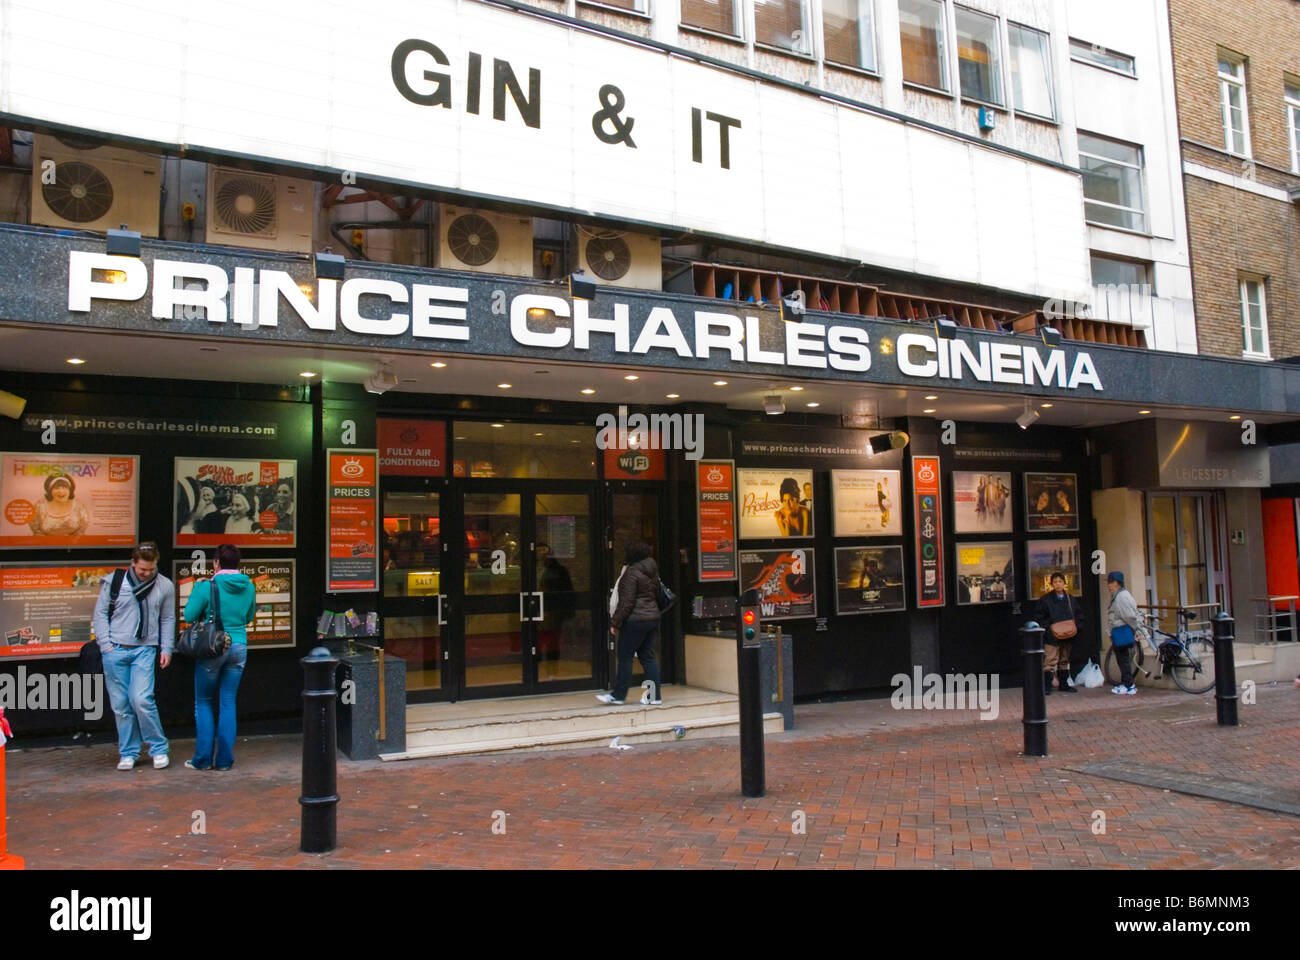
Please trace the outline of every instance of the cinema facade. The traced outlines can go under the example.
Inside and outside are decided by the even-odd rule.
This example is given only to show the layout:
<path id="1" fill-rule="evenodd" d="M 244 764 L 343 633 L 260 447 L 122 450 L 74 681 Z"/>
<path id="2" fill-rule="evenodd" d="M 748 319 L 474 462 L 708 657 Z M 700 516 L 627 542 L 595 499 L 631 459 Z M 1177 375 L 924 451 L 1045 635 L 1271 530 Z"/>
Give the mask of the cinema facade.
<path id="1" fill-rule="evenodd" d="M 87 628 L 78 607 L 93 599 L 93 573 L 124 562 L 133 543 L 152 539 L 184 591 L 216 543 L 234 539 L 261 585 L 240 712 L 252 722 L 290 720 L 300 711 L 300 658 L 324 636 L 376 644 L 404 664 L 407 703 L 603 690 L 610 679 L 607 600 L 628 542 L 645 539 L 680 598 L 660 637 L 666 682 L 688 683 L 691 644 L 727 633 L 738 593 L 759 588 L 767 620 L 792 637 L 794 695 L 803 699 L 882 692 L 896 673 L 1020 673 L 1018 630 L 1057 568 L 1085 602 L 1079 662 L 1101 649 L 1105 569 L 1125 569 L 1141 603 L 1229 610 L 1250 631 L 1254 598 L 1267 592 L 1261 494 L 1271 486 L 1269 431 L 1282 432 L 1300 408 L 1300 369 L 1144 349 L 1134 331 L 1082 319 L 1053 325 L 1045 305 L 1091 297 L 1080 173 L 1065 163 L 778 82 L 564 19 L 465 3 L 423 5 L 407 24 L 358 27 L 357 53 L 378 67 L 305 113 L 293 105 L 295 42 L 267 49 L 257 111 L 237 79 L 194 93 L 123 67 L 120 110 L 91 112 L 68 84 L 34 88 L 37 51 L 20 51 L 0 111 L 32 208 L 0 226 L 0 362 L 12 415 L 0 420 L 0 604 L 6 620 L 0 670 L 65 672 Z M 167 186 L 144 203 L 88 221 L 58 220 L 57 175 L 97 161 L 117 178 L 150 161 Z M 92 522 L 66 537 L 40 524 L 45 477 L 75 474 Z M 165 719 L 183 725 L 193 703 L 184 663 L 157 690 Z M 821 148 L 809 152 L 781 133 L 795 114 L 821 131 Z M 261 202 L 276 203 L 275 236 L 258 234 Z M 81 725 L 77 716 L 49 714 L 49 734 Z M 572 54 L 532 66 L 558 37 Z M 807 201 L 792 205 L 783 187 L 797 174 Z M 163 73 L 194 68 L 159 54 Z M 123 222 L 142 239 L 106 236 Z M 948 205 L 941 228 L 923 209 Z"/>

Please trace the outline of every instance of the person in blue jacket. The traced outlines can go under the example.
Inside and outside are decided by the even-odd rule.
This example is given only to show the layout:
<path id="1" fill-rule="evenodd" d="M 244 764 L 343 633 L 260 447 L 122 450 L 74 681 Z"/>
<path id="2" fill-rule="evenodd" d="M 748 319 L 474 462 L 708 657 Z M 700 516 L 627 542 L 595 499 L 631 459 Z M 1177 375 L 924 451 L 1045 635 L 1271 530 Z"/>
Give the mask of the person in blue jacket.
<path id="1" fill-rule="evenodd" d="M 183 615 L 188 623 L 200 622 L 209 616 L 212 589 L 219 590 L 219 603 L 222 626 L 231 639 L 231 645 L 223 656 L 195 661 L 195 699 L 196 745 L 193 759 L 186 761 L 184 767 L 197 770 L 229 770 L 233 764 L 233 747 L 236 734 L 236 697 L 247 659 L 247 623 L 252 620 L 255 608 L 255 588 L 249 577 L 238 570 L 240 555 L 238 548 L 231 544 L 222 544 L 217 548 L 215 574 L 210 580 L 195 583 Z M 214 714 L 214 700 L 219 700 L 219 721 Z"/>

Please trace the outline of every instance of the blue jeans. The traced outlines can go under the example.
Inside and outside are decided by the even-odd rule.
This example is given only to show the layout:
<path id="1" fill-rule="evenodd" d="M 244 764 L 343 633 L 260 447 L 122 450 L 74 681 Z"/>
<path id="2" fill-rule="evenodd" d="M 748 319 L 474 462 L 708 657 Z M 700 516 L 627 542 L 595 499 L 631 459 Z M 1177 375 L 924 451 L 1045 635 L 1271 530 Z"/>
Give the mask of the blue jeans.
<path id="1" fill-rule="evenodd" d="M 634 656 L 640 660 L 646 679 L 653 683 L 651 699 L 661 699 L 660 673 L 654 653 L 655 635 L 660 625 L 660 620 L 649 620 L 639 621 L 630 619 L 624 622 L 617 641 L 618 664 L 616 682 L 612 691 L 615 699 L 625 701 L 630 683 Z"/>
<path id="2" fill-rule="evenodd" d="M 135 759 L 141 750 L 142 739 L 148 744 L 150 756 L 166 755 L 169 751 L 169 743 L 163 732 L 154 696 L 155 664 L 159 649 L 155 646 L 113 647 L 103 654 L 104 675 L 118 731 L 120 756 Z"/>
<path id="3" fill-rule="evenodd" d="M 195 664 L 195 705 L 196 739 L 195 753 L 191 762 L 196 769 L 207 769 L 215 766 L 221 770 L 233 765 L 233 747 L 236 735 L 236 696 L 247 660 L 247 644 L 233 642 L 226 653 L 219 657 L 197 660 Z M 219 720 L 215 718 L 214 699 L 219 703 Z"/>

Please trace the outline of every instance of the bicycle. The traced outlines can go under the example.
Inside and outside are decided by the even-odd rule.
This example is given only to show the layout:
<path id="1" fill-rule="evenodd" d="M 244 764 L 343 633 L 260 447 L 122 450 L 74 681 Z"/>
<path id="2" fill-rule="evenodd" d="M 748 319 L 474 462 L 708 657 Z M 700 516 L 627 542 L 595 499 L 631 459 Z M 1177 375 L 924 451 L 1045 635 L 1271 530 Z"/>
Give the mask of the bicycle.
<path id="1" fill-rule="evenodd" d="M 1133 673 L 1159 680 L 1167 671 L 1178 687 L 1189 694 L 1204 694 L 1215 686 L 1214 644 L 1208 631 L 1190 631 L 1189 624 L 1196 614 L 1189 610 L 1179 610 L 1177 614 L 1179 623 L 1178 633 L 1172 634 L 1158 628 L 1159 618 L 1153 614 L 1147 617 L 1150 636 L 1157 639 L 1155 674 L 1145 668 L 1145 659 L 1149 652 L 1141 639 L 1136 643 L 1132 659 Z M 1113 646 L 1106 654 L 1103 670 L 1107 680 L 1115 684 L 1120 683 L 1120 672 Z"/>

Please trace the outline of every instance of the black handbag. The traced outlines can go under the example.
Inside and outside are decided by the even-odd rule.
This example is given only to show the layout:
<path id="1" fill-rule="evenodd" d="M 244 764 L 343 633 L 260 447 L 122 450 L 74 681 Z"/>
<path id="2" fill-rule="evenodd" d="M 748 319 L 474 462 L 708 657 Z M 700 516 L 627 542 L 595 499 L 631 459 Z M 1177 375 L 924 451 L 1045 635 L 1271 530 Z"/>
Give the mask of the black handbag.
<path id="1" fill-rule="evenodd" d="M 670 609 L 676 601 L 677 595 L 660 580 L 657 598 L 658 609 L 662 613 Z"/>
<path id="2" fill-rule="evenodd" d="M 182 632 L 175 646 L 175 653 L 199 659 L 210 659 L 223 655 L 231 646 L 231 638 L 224 630 L 220 612 L 219 591 L 214 580 L 209 580 L 211 612 L 210 618 L 200 622 L 189 624 Z"/>

